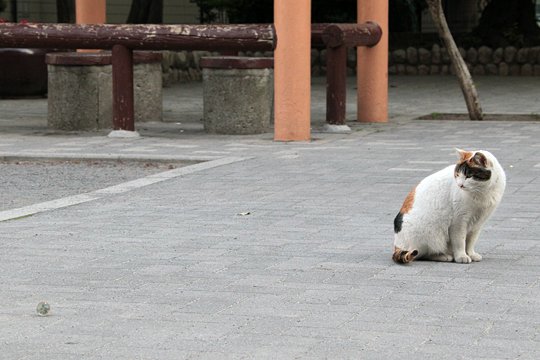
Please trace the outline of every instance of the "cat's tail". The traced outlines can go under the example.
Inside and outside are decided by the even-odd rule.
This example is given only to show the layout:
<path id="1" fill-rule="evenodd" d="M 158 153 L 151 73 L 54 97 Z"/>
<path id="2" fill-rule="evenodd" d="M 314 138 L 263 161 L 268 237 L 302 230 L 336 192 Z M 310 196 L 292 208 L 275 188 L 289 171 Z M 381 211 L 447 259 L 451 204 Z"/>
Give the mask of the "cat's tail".
<path id="1" fill-rule="evenodd" d="M 403 250 L 397 247 L 394 247 L 394 252 L 392 258 L 394 262 L 401 264 L 406 264 L 411 262 L 416 258 L 418 254 L 418 250 L 406 251 L 408 250 Z"/>

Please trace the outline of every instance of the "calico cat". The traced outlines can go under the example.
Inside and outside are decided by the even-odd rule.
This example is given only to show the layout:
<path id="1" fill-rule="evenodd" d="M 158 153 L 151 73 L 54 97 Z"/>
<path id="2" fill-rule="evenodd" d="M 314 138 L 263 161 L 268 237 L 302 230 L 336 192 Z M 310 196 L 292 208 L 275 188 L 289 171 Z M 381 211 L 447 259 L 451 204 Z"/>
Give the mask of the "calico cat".
<path id="1" fill-rule="evenodd" d="M 474 246 L 483 225 L 501 201 L 506 185 L 506 177 L 503 169 L 495 157 L 489 151 L 467 151 L 456 149 L 459 159 L 456 165 L 451 165 L 423 179 L 407 196 L 394 221 L 394 230 L 395 234 L 393 260 L 397 263 L 408 263 L 416 259 L 462 263 L 469 263 L 473 261 L 481 261 L 482 256 L 475 252 Z"/>

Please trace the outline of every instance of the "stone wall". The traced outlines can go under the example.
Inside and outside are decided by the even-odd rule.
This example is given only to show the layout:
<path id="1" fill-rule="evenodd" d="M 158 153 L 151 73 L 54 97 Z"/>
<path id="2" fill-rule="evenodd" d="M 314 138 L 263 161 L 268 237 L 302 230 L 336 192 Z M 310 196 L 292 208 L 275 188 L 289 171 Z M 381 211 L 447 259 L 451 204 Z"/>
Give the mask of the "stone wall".
<path id="1" fill-rule="evenodd" d="M 509 76 L 540 76 L 540 46 L 527 48 L 508 47 L 493 49 L 486 46 L 482 46 L 478 48 L 459 49 L 471 72 L 475 76 L 488 75 Z M 430 49 L 409 47 L 405 49 L 392 50 L 389 54 L 389 75 L 444 75 L 453 74 L 453 70 L 450 64 L 450 60 L 446 49 L 436 44 Z M 219 53 L 202 51 L 182 51 L 178 52 L 164 51 L 162 64 L 163 74 L 163 82 L 165 86 L 178 82 L 200 81 L 202 77 L 199 61 L 202 56 L 219 56 Z M 312 76 L 324 76 L 326 72 L 326 50 L 313 49 L 311 58 Z M 349 49 L 347 59 L 347 75 L 354 75 L 356 70 L 356 49 Z M 240 56 L 262 56 L 267 57 L 272 56 L 272 52 L 256 53 L 239 53 Z"/>
<path id="2" fill-rule="evenodd" d="M 218 54 L 204 51 L 163 51 L 162 69 L 163 73 L 163 85 L 166 86 L 179 82 L 200 81 L 202 77 L 199 65 L 200 58 L 204 56 L 212 56 Z"/>
<path id="3" fill-rule="evenodd" d="M 163 59 L 162 63 L 163 77 L 163 84 L 165 87 L 178 82 L 201 81 L 202 79 L 202 72 L 200 66 L 200 60 L 202 57 L 213 56 L 220 56 L 220 52 L 196 51 L 163 51 Z M 249 52 L 247 53 L 239 52 L 238 56 L 273 57 L 273 52 L 267 52 L 263 53 L 259 52 Z"/>
<path id="4" fill-rule="evenodd" d="M 517 48 L 512 46 L 494 49 L 484 46 L 477 48 L 458 49 L 465 60 L 472 74 L 478 76 L 484 75 L 515 76 L 540 76 L 540 46 L 528 48 Z M 412 75 L 448 74 L 453 73 L 448 52 L 436 44 L 430 50 L 423 48 L 416 49 L 412 47 L 391 51 L 389 58 L 389 74 Z"/>

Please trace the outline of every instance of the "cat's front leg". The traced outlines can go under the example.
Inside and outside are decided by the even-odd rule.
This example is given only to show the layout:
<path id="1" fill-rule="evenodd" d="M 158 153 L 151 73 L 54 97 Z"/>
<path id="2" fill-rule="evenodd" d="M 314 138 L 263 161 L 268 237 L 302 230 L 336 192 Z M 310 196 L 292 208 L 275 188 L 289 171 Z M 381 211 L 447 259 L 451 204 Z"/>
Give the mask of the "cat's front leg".
<path id="1" fill-rule="evenodd" d="M 474 246 L 479 236 L 480 231 L 478 230 L 473 230 L 467 234 L 466 241 L 466 251 L 467 255 L 472 259 L 470 260 L 477 262 L 482 260 L 482 256 L 474 251 Z"/>
<path id="2" fill-rule="evenodd" d="M 466 242 L 466 229 L 462 226 L 457 225 L 450 227 L 449 231 L 451 247 L 453 252 L 454 260 L 457 263 L 471 263 L 471 258 L 467 254 L 465 250 Z"/>

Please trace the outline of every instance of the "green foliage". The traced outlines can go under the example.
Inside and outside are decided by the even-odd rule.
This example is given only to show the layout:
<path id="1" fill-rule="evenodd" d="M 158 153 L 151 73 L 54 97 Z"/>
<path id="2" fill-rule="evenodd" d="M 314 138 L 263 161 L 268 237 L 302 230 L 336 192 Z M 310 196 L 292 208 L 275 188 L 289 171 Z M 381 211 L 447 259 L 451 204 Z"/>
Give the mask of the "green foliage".
<path id="1" fill-rule="evenodd" d="M 540 27 L 537 25 L 535 17 L 535 3 L 530 0 L 490 0 L 487 4 L 483 11 L 478 25 L 474 32 L 476 36 L 480 37 L 485 44 L 495 47 L 512 45 L 517 46 L 535 46 L 540 44 Z"/>
<path id="2" fill-rule="evenodd" d="M 336 0 L 332 1 L 322 0 L 312 0 L 312 23 L 323 23 L 330 22 L 345 23 L 356 22 L 357 13 L 356 6 L 357 0 Z"/>
<path id="3" fill-rule="evenodd" d="M 420 30 L 420 19 L 421 11 L 425 6 L 426 4 L 424 0 L 389 0 L 389 23 L 390 31 L 395 32 L 416 32 Z"/>
<path id="4" fill-rule="evenodd" d="M 130 11 L 126 22 L 129 24 L 159 24 L 163 23 L 163 0 L 132 0 Z"/>
<path id="5" fill-rule="evenodd" d="M 5 0 L 0 0 L 0 12 L 3 12 L 7 6 L 7 4 Z"/>
<path id="6" fill-rule="evenodd" d="M 200 23 L 211 23 L 222 19 L 225 13 L 230 23 L 269 23 L 273 22 L 273 0 L 189 0 L 198 5 L 200 10 Z"/>
<path id="7" fill-rule="evenodd" d="M 200 19 L 201 23 L 206 23 L 218 21 L 223 19 L 225 13 L 230 23 L 269 23 L 273 22 L 273 0 L 189 0 L 198 5 L 200 10 Z M 343 22 L 348 23 L 356 21 L 357 13 L 357 0 L 312 0 L 312 23 L 339 22 Z M 390 0 L 390 26 L 398 31 L 412 31 L 418 29 L 418 14 L 426 5 L 424 0 Z"/>

